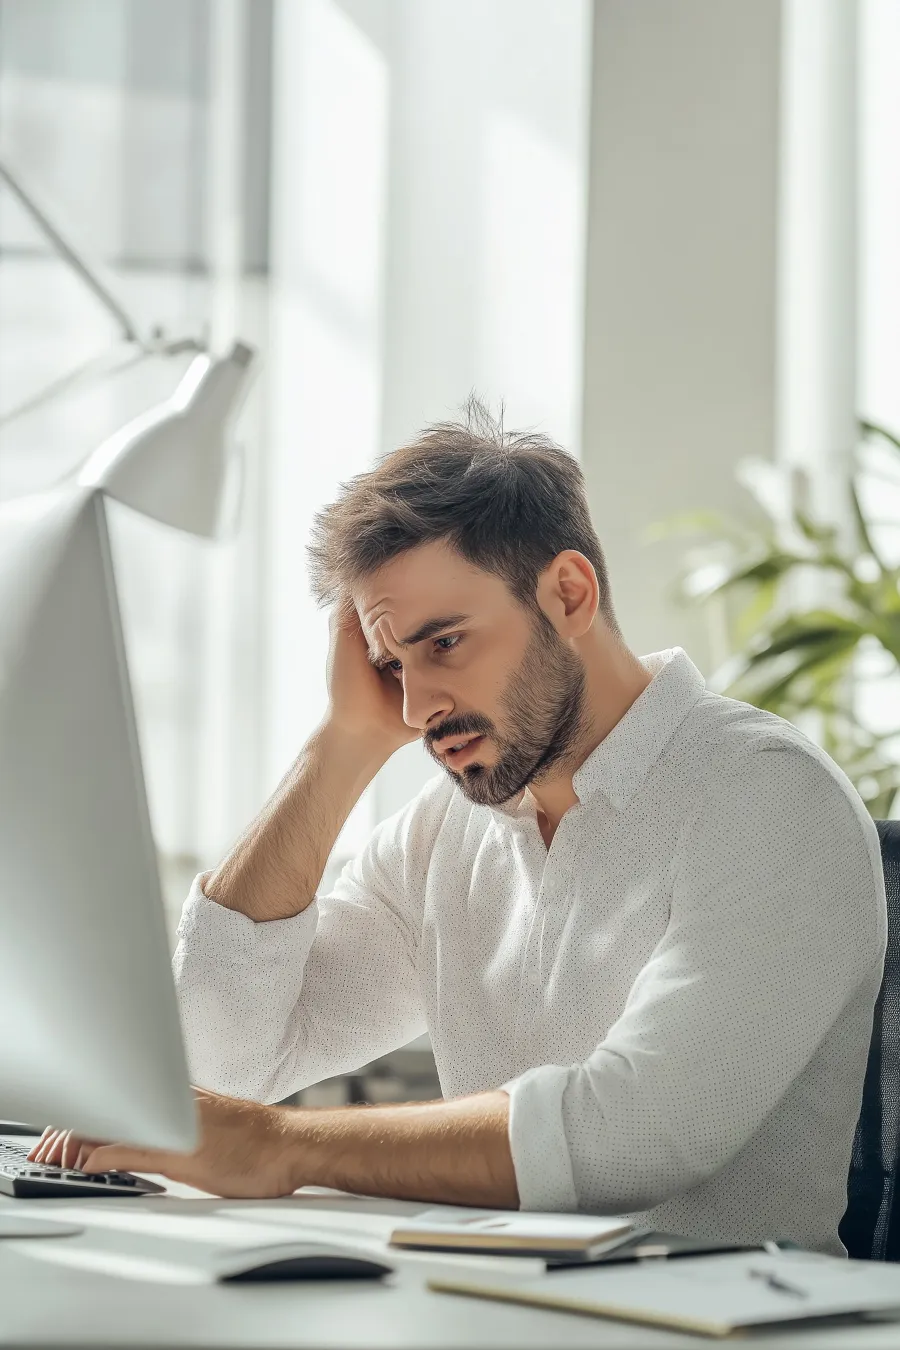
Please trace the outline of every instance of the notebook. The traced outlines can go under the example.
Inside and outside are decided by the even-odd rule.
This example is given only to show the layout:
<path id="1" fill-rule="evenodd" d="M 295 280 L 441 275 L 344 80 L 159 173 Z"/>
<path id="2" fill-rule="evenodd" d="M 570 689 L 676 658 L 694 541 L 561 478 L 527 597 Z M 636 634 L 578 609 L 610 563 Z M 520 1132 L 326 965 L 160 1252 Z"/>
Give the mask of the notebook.
<path id="1" fill-rule="evenodd" d="M 563 1261 L 568 1264 L 592 1261 L 635 1236 L 635 1228 L 620 1217 L 604 1217 L 474 1209 L 466 1207 L 443 1207 L 424 1211 L 391 1232 L 390 1243 L 395 1247 L 439 1251 L 540 1257 L 549 1263 Z"/>
<path id="2" fill-rule="evenodd" d="M 850 1316 L 882 1320 L 900 1317 L 900 1267 L 848 1260 L 792 1250 L 773 1255 L 762 1252 L 745 1252 L 705 1257 L 689 1257 L 674 1261 L 649 1259 L 629 1266 L 562 1271 L 534 1280 L 507 1284 L 501 1280 L 442 1278 L 427 1281 L 430 1289 L 674 1329 L 710 1337 L 725 1337 L 779 1324 L 800 1325 Z"/>

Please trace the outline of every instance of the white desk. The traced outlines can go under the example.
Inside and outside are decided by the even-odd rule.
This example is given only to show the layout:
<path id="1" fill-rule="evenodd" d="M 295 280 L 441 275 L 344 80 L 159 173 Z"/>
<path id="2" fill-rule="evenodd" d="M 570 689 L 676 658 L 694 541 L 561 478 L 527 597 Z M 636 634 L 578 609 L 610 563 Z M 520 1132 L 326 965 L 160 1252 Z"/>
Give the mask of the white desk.
<path id="1" fill-rule="evenodd" d="M 181 1284 L 149 1265 L 141 1271 L 140 1260 L 165 1253 L 165 1233 L 191 1218 L 262 1209 L 281 1222 L 323 1206 L 371 1233 L 381 1225 L 388 1230 L 397 1217 L 422 1209 L 422 1205 L 306 1194 L 278 1202 L 213 1201 L 185 1187 L 171 1186 L 169 1196 L 145 1200 L 29 1201 L 29 1212 L 49 1214 L 77 1209 L 89 1226 L 81 1237 L 0 1242 L 0 1347 L 85 1347 L 179 1347 L 248 1350 L 377 1347 L 423 1350 L 456 1347 L 496 1347 L 501 1350 L 649 1348 L 699 1347 L 707 1343 L 703 1339 L 600 1320 L 432 1293 L 423 1286 L 426 1275 L 437 1268 L 429 1258 L 404 1261 L 392 1284 L 364 1281 L 267 1283 L 232 1285 Z M 900 1349 L 899 1324 L 783 1334 L 753 1339 L 759 1350 L 830 1350 Z M 152 1235 L 132 1231 L 136 1213 Z"/>

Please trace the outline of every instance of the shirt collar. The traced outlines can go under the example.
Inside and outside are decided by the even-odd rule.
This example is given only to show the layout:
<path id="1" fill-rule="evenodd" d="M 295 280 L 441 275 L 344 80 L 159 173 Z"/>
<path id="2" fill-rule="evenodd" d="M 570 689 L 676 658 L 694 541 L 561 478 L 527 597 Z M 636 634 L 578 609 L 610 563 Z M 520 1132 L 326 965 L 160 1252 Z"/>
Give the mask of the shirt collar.
<path id="1" fill-rule="evenodd" d="M 635 793 L 684 718 L 706 690 L 703 676 L 681 647 L 676 647 L 642 657 L 641 662 L 652 675 L 651 681 L 619 721 L 573 775 L 573 788 L 582 804 L 599 793 L 604 794 L 617 809 L 622 809 Z"/>
<path id="2" fill-rule="evenodd" d="M 684 718 L 705 691 L 705 682 L 701 673 L 682 648 L 676 647 L 639 658 L 651 676 L 651 681 L 619 721 L 573 774 L 573 788 L 582 804 L 602 793 L 616 809 L 622 809 L 635 793 Z M 534 800 L 526 789 L 516 800 L 490 809 L 509 819 L 534 813 Z"/>

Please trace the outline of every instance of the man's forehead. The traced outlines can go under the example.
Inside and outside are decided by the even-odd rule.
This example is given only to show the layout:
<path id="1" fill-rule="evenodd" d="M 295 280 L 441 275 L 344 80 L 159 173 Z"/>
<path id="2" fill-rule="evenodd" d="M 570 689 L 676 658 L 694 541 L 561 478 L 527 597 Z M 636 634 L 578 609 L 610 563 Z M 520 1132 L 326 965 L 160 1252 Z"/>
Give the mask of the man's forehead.
<path id="1" fill-rule="evenodd" d="M 365 633 L 385 618 L 399 636 L 438 614 L 469 610 L 493 578 L 444 545 L 430 544 L 404 553 L 361 580 L 353 588 L 352 595 Z"/>
<path id="2" fill-rule="evenodd" d="M 451 587 L 446 595 L 442 590 L 415 587 L 408 590 L 379 588 L 354 596 L 363 631 L 370 642 L 374 634 L 382 632 L 399 640 L 439 614 L 461 613 L 463 609 L 458 592 L 454 595 Z"/>

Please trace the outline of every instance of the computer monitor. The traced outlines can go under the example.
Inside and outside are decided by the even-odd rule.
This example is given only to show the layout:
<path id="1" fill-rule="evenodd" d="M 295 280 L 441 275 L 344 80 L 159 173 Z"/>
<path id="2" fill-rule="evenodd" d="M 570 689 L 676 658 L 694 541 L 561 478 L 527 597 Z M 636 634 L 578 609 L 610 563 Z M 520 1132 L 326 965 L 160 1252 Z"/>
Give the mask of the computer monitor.
<path id="1" fill-rule="evenodd" d="M 102 492 L 68 484 L 39 495 L 0 503 L 0 1041 L 0 1118 L 39 1125 L 55 1123 L 87 1137 L 186 1151 L 196 1144 L 196 1125 L 171 970 L 156 856 L 151 831 Z"/>

